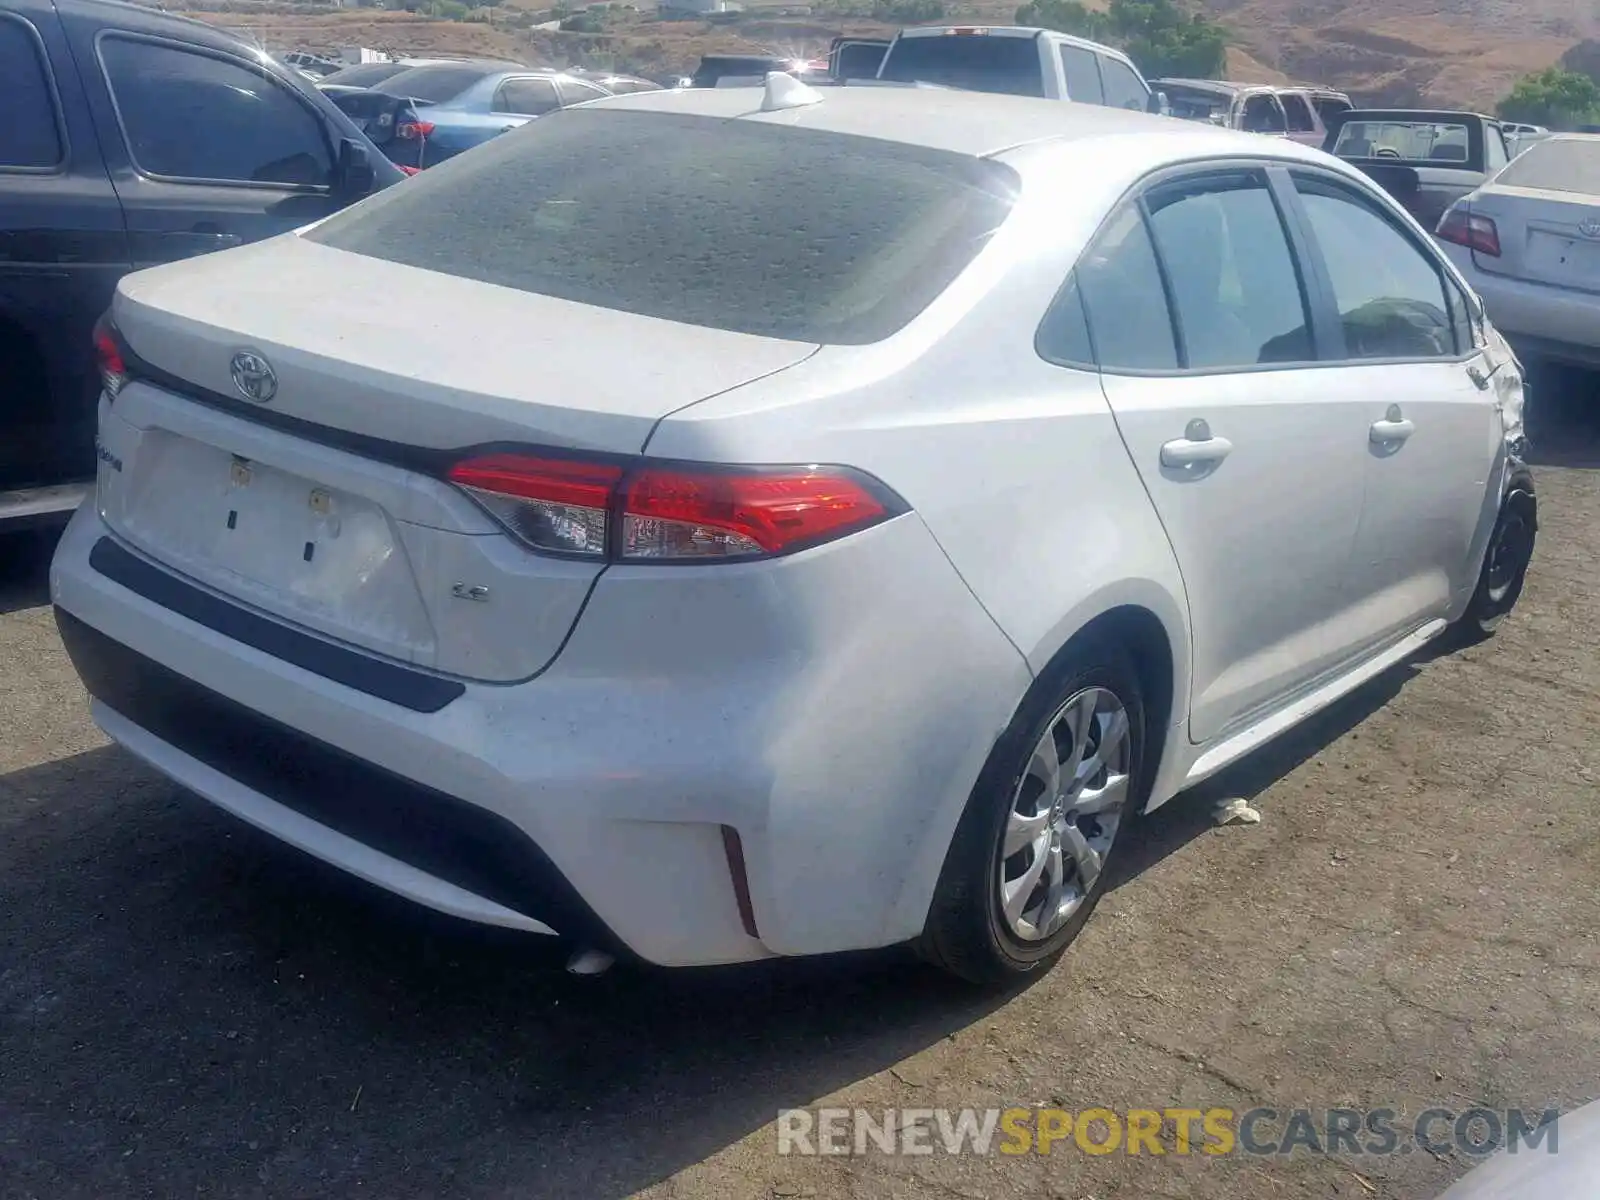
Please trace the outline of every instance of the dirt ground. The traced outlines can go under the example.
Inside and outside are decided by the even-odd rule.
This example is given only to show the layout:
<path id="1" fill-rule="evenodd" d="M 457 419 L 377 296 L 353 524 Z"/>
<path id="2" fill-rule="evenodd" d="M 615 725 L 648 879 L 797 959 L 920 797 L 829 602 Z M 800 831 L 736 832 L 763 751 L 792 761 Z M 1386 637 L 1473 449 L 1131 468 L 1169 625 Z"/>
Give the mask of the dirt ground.
<path id="1" fill-rule="evenodd" d="M 1208 1106 L 1571 1107 L 1600 1093 L 1600 812 L 1596 811 L 1600 716 L 1600 386 L 1566 379 L 1565 413 L 1544 423 L 1537 459 L 1543 530 L 1522 606 L 1492 642 L 1399 667 L 1279 744 L 1150 819 L 1133 859 L 1079 942 L 1051 975 L 1009 1000 L 986 1000 L 893 954 L 678 974 L 616 970 L 594 981 L 565 976 L 549 944 L 463 927 L 404 906 L 266 841 L 139 767 L 96 732 L 50 621 L 44 540 L 0 543 L 0 1189 L 0 1197 L 629 1197 L 732 1200 L 773 1197 L 1432 1197 L 1471 1164 L 1465 1156 L 1091 1157 L 1066 1146 L 1047 1157 L 779 1158 L 773 1120 L 784 1106 Z M 1222 795 L 1251 796 L 1265 816 L 1259 827 L 1213 828 L 1209 805 Z"/>

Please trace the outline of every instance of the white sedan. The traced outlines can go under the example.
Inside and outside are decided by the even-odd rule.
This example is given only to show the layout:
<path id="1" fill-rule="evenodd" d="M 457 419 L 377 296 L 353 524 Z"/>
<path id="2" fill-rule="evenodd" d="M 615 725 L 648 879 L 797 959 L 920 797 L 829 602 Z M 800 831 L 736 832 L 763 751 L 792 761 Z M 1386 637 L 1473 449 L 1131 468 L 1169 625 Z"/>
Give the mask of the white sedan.
<path id="1" fill-rule="evenodd" d="M 98 340 L 103 376 L 98 489 L 63 538 L 51 576 L 61 631 L 105 732 L 175 781 L 289 843 L 415 901 L 473 920 L 574 939 L 588 967 L 624 953 L 658 964 L 706 964 L 915 942 L 931 960 L 975 981 L 1003 982 L 1043 969 L 1079 932 L 1144 814 L 1453 628 L 1481 635 L 1515 603 L 1534 542 L 1533 486 L 1515 454 L 1520 371 L 1425 232 L 1353 168 L 1297 144 L 1097 107 L 923 89 L 817 88 L 776 75 L 764 88 L 639 93 L 560 112 L 326 221 L 262 244 L 127 276 Z"/>
<path id="2" fill-rule="evenodd" d="M 1527 356 L 1600 369 L 1600 135 L 1554 134 L 1527 149 L 1482 187 L 1453 204 L 1441 220 L 1437 234 L 1463 276 L 1480 295 L 1499 330 Z"/>

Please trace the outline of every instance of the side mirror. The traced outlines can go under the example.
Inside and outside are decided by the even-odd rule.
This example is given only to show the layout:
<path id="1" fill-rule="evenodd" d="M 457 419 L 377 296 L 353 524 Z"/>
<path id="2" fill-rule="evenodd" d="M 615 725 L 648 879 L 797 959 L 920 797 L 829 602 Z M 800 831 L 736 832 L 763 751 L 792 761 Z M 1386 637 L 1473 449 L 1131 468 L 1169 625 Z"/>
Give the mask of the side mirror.
<path id="1" fill-rule="evenodd" d="M 353 139 L 347 138 L 340 142 L 334 189 L 336 194 L 349 201 L 363 197 L 372 191 L 376 178 L 375 170 L 368 157 L 367 149 Z"/>
<path id="2" fill-rule="evenodd" d="M 1167 93 L 1160 91 L 1154 91 L 1149 96 L 1146 106 L 1146 111 L 1155 115 L 1170 115 L 1170 108 Z"/>

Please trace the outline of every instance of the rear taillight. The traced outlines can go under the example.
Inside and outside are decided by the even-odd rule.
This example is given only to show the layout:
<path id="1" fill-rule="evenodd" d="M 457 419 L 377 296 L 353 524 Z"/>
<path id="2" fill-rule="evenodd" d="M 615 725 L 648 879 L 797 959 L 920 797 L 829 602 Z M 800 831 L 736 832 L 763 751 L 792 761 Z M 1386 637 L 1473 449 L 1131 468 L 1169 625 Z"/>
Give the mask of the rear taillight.
<path id="1" fill-rule="evenodd" d="M 401 164 L 397 164 L 401 172 L 408 177 L 420 174 L 420 168 Z"/>
<path id="2" fill-rule="evenodd" d="M 423 121 L 408 121 L 397 124 L 395 131 L 395 136 L 403 140 L 420 140 L 432 135 L 435 128 L 434 123 Z"/>
<path id="3" fill-rule="evenodd" d="M 103 389 L 109 399 L 114 399 L 127 381 L 128 373 L 122 350 L 108 316 L 102 316 L 95 326 L 93 336 L 98 368 Z"/>
<path id="4" fill-rule="evenodd" d="M 1436 235 L 1441 240 L 1468 247 L 1476 252 L 1495 257 L 1501 256 L 1501 248 L 1496 224 L 1492 218 L 1474 213 L 1463 207 L 1452 207 L 1446 211 L 1437 228 Z"/>
<path id="5" fill-rule="evenodd" d="M 699 562 L 773 557 L 830 541 L 907 511 L 905 504 L 877 482 L 849 468 L 813 466 L 744 469 L 636 461 L 629 463 L 503 452 L 466 460 L 451 469 L 447 477 L 479 502 L 507 531 L 534 550 L 566 556 L 629 562 Z"/>

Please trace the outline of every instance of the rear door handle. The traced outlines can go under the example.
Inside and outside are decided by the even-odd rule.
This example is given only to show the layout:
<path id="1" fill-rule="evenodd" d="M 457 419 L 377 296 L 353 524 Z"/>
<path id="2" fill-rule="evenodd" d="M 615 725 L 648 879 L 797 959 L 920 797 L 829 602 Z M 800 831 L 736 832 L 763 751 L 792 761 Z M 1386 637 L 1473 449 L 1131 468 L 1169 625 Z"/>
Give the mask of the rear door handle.
<path id="1" fill-rule="evenodd" d="M 1212 435 L 1208 425 L 1204 420 L 1196 419 L 1189 422 L 1183 438 L 1172 440 L 1162 445 L 1160 455 L 1161 465 L 1171 468 L 1180 468 L 1220 462 L 1232 451 L 1233 445 L 1228 439 Z"/>

